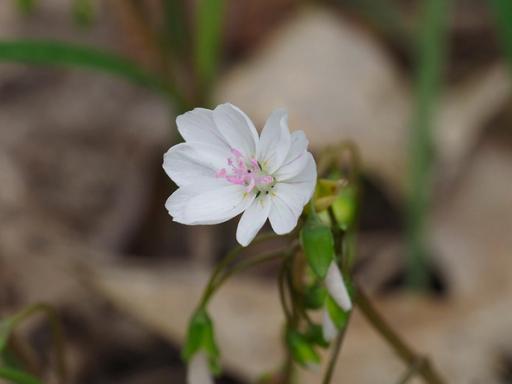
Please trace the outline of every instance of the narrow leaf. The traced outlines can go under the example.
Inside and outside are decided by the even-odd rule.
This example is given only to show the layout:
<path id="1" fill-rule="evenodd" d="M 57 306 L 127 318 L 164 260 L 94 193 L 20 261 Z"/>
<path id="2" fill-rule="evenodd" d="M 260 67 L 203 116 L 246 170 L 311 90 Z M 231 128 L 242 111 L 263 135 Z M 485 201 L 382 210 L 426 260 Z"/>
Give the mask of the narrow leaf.
<path id="1" fill-rule="evenodd" d="M 132 61 L 123 57 L 91 47 L 84 46 L 55 41 L 31 40 L 14 40 L 12 41 L 0 41 L 0 61 L 7 61 L 38 65 L 61 66 L 84 68 L 100 71 L 122 77 L 136 84 L 144 86 L 148 88 L 166 93 L 171 96 L 177 98 L 175 90 L 166 85 L 156 76 L 145 71 Z"/>
<path id="2" fill-rule="evenodd" d="M 423 3 L 425 7 L 418 37 L 417 70 L 415 85 L 415 107 L 412 118 L 410 136 L 410 144 L 408 214 L 408 240 L 409 250 L 408 274 L 407 279 L 411 288 L 422 290 L 427 286 L 427 257 L 425 232 L 430 202 L 431 184 L 433 166 L 434 142 L 432 132 L 443 69 L 449 0 L 428 0 Z"/>
<path id="3" fill-rule="evenodd" d="M 196 24 L 196 41 L 195 50 L 196 70 L 202 87 L 209 89 L 217 71 L 223 26 L 224 0 L 200 0 L 197 5 Z"/>
<path id="4" fill-rule="evenodd" d="M 5 367 L 0 367 L 0 378 L 7 380 L 12 383 L 21 384 L 43 384 L 42 381 L 31 375 L 22 371 L 13 368 Z"/>
<path id="5" fill-rule="evenodd" d="M 491 0 L 489 3 L 494 12 L 495 17 L 497 26 L 498 33 L 503 45 L 504 50 L 507 58 L 508 59 L 512 70 L 512 1 L 508 0 Z"/>

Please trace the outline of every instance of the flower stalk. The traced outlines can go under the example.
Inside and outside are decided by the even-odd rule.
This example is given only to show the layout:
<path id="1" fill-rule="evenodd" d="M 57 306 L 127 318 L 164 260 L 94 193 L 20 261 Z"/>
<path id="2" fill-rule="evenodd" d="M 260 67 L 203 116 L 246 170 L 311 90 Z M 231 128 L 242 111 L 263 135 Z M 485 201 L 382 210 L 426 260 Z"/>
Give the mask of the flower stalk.
<path id="1" fill-rule="evenodd" d="M 400 337 L 393 329 L 387 321 L 382 317 L 366 295 L 363 290 L 358 289 L 357 296 L 357 305 L 360 311 L 370 323 L 388 343 L 402 360 L 409 366 L 417 366 L 417 371 L 429 384 L 446 384 L 446 382 L 426 357 L 420 356 L 411 349 Z M 420 364 L 417 362 L 423 362 Z"/>

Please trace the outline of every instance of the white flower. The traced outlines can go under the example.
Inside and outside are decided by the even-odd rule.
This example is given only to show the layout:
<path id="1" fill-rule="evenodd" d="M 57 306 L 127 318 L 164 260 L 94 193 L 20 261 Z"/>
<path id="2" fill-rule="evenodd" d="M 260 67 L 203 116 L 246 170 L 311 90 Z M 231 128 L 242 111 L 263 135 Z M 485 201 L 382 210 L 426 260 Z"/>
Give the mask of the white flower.
<path id="1" fill-rule="evenodd" d="M 187 371 L 187 384 L 214 384 L 214 381 L 210 372 L 208 362 L 207 355 L 203 352 L 197 352 L 189 363 Z"/>
<path id="2" fill-rule="evenodd" d="M 282 109 L 275 110 L 267 120 L 260 137 L 250 119 L 238 108 L 230 104 L 223 104 L 212 110 L 197 108 L 178 117 L 177 122 L 178 130 L 186 142 L 174 146 L 165 154 L 163 168 L 169 176 L 179 187 L 167 200 L 166 207 L 175 221 L 188 225 L 215 224 L 227 221 L 243 212 L 238 225 L 236 237 L 241 245 L 246 246 L 251 242 L 268 218 L 273 230 L 278 234 L 286 234 L 294 229 L 305 205 L 311 197 L 316 183 L 316 164 L 311 154 L 307 150 L 308 142 L 303 131 L 288 133 L 287 112 Z"/>
<path id="3" fill-rule="evenodd" d="M 338 330 L 336 326 L 332 320 L 330 315 L 326 307 L 324 307 L 323 312 L 322 331 L 324 340 L 328 342 L 332 342 L 336 337 L 338 333 Z"/>
<path id="4" fill-rule="evenodd" d="M 349 295 L 345 285 L 343 277 L 335 261 L 332 261 L 329 267 L 327 274 L 325 278 L 325 284 L 330 295 L 343 310 L 348 311 L 352 309 L 352 303 Z"/>

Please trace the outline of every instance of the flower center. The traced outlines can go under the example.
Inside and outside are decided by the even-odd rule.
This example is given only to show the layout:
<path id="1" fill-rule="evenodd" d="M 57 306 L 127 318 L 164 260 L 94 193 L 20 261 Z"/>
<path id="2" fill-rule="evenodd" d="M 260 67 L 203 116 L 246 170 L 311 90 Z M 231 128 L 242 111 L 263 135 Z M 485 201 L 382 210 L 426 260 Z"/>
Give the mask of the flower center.
<path id="1" fill-rule="evenodd" d="M 230 167 L 230 170 L 223 168 L 216 172 L 216 176 L 224 179 L 233 184 L 246 186 L 246 192 L 250 192 L 256 189 L 261 192 L 267 191 L 274 186 L 274 178 L 271 176 L 264 173 L 261 166 L 255 158 L 246 159 L 239 150 L 233 149 L 231 150 L 232 156 L 227 159 L 228 166 Z"/>

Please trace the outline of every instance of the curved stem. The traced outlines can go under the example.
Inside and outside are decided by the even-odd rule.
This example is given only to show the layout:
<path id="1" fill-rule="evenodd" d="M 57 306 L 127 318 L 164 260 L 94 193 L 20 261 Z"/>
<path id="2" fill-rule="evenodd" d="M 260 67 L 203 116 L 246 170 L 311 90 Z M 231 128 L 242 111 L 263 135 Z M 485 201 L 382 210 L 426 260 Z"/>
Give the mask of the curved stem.
<path id="1" fill-rule="evenodd" d="M 219 263 L 212 274 L 203 293 L 202 297 L 199 304 L 199 308 L 204 307 L 208 301 L 211 297 L 215 290 L 215 286 L 219 277 L 224 269 L 230 265 L 236 258 L 239 254 L 246 250 L 251 248 L 255 245 L 265 241 L 279 237 L 283 237 L 272 233 L 266 233 L 256 237 L 251 244 L 247 247 L 243 247 L 239 245 L 234 248 L 229 252 L 226 255 Z"/>
<path id="2" fill-rule="evenodd" d="M 240 262 L 234 267 L 228 271 L 224 273 L 221 277 L 219 277 L 213 287 L 213 291 L 217 291 L 220 287 L 228 278 L 237 273 L 242 272 L 255 266 L 269 261 L 275 260 L 286 257 L 289 253 L 282 249 L 281 250 L 269 252 L 265 254 L 249 259 Z"/>
<path id="3" fill-rule="evenodd" d="M 400 358 L 410 366 L 415 364 L 419 361 L 424 361 L 417 369 L 418 373 L 421 374 L 426 381 L 431 384 L 447 384 L 441 376 L 430 363 L 429 360 L 418 355 L 405 343 L 378 312 L 364 292 L 360 289 L 357 290 L 357 305 L 363 314 L 372 325 L 380 334 L 393 348 Z"/>
<path id="4" fill-rule="evenodd" d="M 336 339 L 335 345 L 329 362 L 328 367 L 323 379 L 322 384 L 328 384 L 331 382 L 334 371 L 343 342 L 350 319 L 352 311 L 350 312 L 348 320 L 346 325 L 344 329 L 340 331 Z"/>

